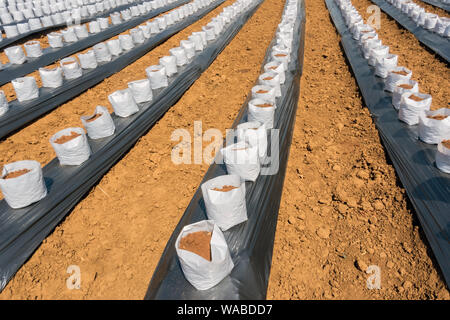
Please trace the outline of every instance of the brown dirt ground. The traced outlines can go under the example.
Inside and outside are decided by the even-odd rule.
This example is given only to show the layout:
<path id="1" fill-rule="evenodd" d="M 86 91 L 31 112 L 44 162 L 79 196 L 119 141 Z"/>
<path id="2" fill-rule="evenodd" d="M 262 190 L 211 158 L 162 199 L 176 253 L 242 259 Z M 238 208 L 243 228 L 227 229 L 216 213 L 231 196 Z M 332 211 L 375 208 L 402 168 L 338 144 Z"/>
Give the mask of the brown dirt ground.
<path id="1" fill-rule="evenodd" d="M 224 132 L 233 122 L 246 97 L 259 73 L 265 51 L 273 36 L 284 6 L 284 0 L 266 0 L 230 44 L 179 101 L 134 147 L 127 155 L 109 171 L 84 200 L 79 203 L 65 220 L 44 242 L 27 263 L 22 267 L 0 295 L 0 299 L 142 299 L 154 269 L 171 234 L 201 181 L 209 165 L 173 165 L 170 158 L 171 150 L 178 142 L 170 141 L 171 132 L 181 127 L 192 131 L 194 120 L 202 120 L 204 129 L 217 128 Z M 178 34 L 133 64 L 0 143 L 1 164 L 22 159 L 39 159 L 43 165 L 55 157 L 48 140 L 53 133 L 66 127 L 80 124 L 79 115 L 90 114 L 97 104 L 107 105 L 107 94 L 127 86 L 127 82 L 145 77 L 144 68 L 157 62 L 159 57 L 167 54 L 168 50 L 193 31 L 197 31 L 226 5 L 230 5 L 233 1 L 229 0 L 202 20 Z M 80 291 L 66 289 L 67 267 L 73 264 L 80 265 L 82 278 Z"/>
<path id="2" fill-rule="evenodd" d="M 270 299 L 449 299 L 449 294 L 442 279 L 438 273 L 418 222 L 383 148 L 368 110 L 363 104 L 359 91 L 339 44 L 339 38 L 327 12 L 324 1 L 306 0 L 307 17 L 305 59 L 297 117 L 280 210 L 268 294 Z M 363 272 L 370 265 L 378 265 L 381 270 L 381 290 L 370 290 L 366 288 L 366 279 L 370 276 Z M 428 74 L 440 65 L 436 62 L 422 60 L 428 53 L 422 49 L 415 57 L 429 66 Z M 383 18 L 382 25 L 382 40 L 388 32 Z M 354 1 L 354 5 L 362 7 L 369 1 Z M 416 64 L 411 63 L 410 67 L 417 75 Z M 435 74 L 427 78 L 436 78 L 436 87 L 439 77 Z M 327 34 L 327 43 L 319 35 Z M 400 44 L 405 45 L 410 43 L 405 40 Z M 422 74 L 427 77 L 424 66 Z"/>

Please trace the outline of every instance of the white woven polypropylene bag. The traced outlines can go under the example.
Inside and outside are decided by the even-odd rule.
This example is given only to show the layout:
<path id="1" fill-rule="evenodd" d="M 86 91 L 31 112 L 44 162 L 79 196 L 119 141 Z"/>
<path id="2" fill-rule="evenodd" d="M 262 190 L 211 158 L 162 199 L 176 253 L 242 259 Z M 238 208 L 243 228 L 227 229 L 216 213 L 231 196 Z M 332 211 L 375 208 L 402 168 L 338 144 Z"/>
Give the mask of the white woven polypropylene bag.
<path id="1" fill-rule="evenodd" d="M 2 27 L 6 35 L 6 38 L 13 38 L 19 35 L 19 33 L 18 29 L 16 25 L 6 25 Z"/>
<path id="2" fill-rule="evenodd" d="M 195 55 L 195 45 L 192 41 L 186 40 L 181 40 L 180 43 L 180 48 L 181 46 L 184 50 L 188 59 L 192 59 Z"/>
<path id="3" fill-rule="evenodd" d="M 13 85 L 16 95 L 18 102 L 22 102 L 34 99 L 38 97 L 39 95 L 39 90 L 36 81 L 34 77 L 20 77 L 22 78 L 17 78 L 11 81 Z"/>
<path id="4" fill-rule="evenodd" d="M 118 90 L 109 95 L 108 98 L 113 108 L 116 115 L 120 117 L 128 117 L 135 113 L 139 111 L 139 109 L 132 95 L 131 90 L 127 88 L 128 89 Z"/>
<path id="5" fill-rule="evenodd" d="M 93 115 L 87 116 L 81 116 L 81 120 L 83 124 L 86 129 L 88 136 L 92 139 L 98 139 L 110 136 L 115 133 L 115 125 L 113 120 L 107 108 L 101 106 L 97 106 Z M 101 115 L 93 119 L 97 114 Z"/>
<path id="6" fill-rule="evenodd" d="M 277 73 L 273 71 L 268 71 L 268 72 L 261 74 L 258 78 L 258 80 L 261 85 L 265 85 L 271 87 L 275 89 L 275 97 L 280 97 L 281 95 L 280 77 L 279 77 L 278 73 Z"/>
<path id="7" fill-rule="evenodd" d="M 118 38 L 120 42 L 121 48 L 126 51 L 130 50 L 135 47 L 134 46 L 133 40 L 130 34 L 124 34 L 123 35 L 119 35 Z"/>
<path id="8" fill-rule="evenodd" d="M 237 175 L 222 175 L 207 181 L 201 185 L 202 192 L 207 214 L 209 220 L 214 220 L 217 225 L 224 231 L 247 220 L 247 215 L 245 195 L 245 181 L 241 181 L 241 178 Z M 221 189 L 225 186 L 231 186 L 235 188 L 228 191 L 224 191 L 212 190 L 215 189 Z"/>
<path id="9" fill-rule="evenodd" d="M 11 64 L 22 64 L 26 61 L 26 57 L 22 47 L 18 46 L 13 46 L 6 48 L 4 51 L 8 58 Z"/>
<path id="10" fill-rule="evenodd" d="M 377 61 L 387 57 L 389 53 L 389 47 L 387 46 L 381 45 L 370 49 L 368 64 L 372 66 L 376 66 Z"/>
<path id="11" fill-rule="evenodd" d="M 77 60 L 73 57 L 68 57 L 66 58 L 65 58 L 60 61 L 60 65 L 62 69 L 64 77 L 68 80 L 73 79 L 75 79 L 82 76 L 82 70 Z"/>
<path id="12" fill-rule="evenodd" d="M 402 93 L 400 104 L 398 116 L 399 120 L 403 121 L 409 125 L 414 125 L 419 123 L 419 115 L 424 111 L 429 109 L 431 105 L 432 99 L 431 95 L 427 94 L 417 93 L 412 94 L 408 92 L 403 94 Z M 415 101 L 421 99 L 421 101 Z M 416 100 L 412 99 L 415 98 Z"/>
<path id="13" fill-rule="evenodd" d="M 86 25 L 78 25 L 74 27 L 75 32 L 78 39 L 80 39 L 87 38 L 89 35 Z"/>
<path id="14" fill-rule="evenodd" d="M 97 67 L 98 66 L 94 50 L 90 49 L 92 50 L 90 50 L 83 54 L 82 53 L 78 54 L 78 58 L 82 69 L 93 69 Z"/>
<path id="15" fill-rule="evenodd" d="M 63 47 L 63 37 L 61 33 L 56 32 L 52 32 L 48 34 L 47 37 L 49 44 L 52 48 L 58 48 Z"/>
<path id="16" fill-rule="evenodd" d="M 260 165 L 258 152 L 258 148 L 256 146 L 252 146 L 242 141 L 235 144 L 230 145 L 220 150 L 222 156 L 229 174 L 239 175 L 242 179 L 252 181 L 256 180 L 260 172 Z"/>
<path id="17" fill-rule="evenodd" d="M 397 111 L 400 107 L 402 95 L 405 93 L 418 93 L 419 91 L 418 83 L 415 81 L 410 79 L 408 80 L 398 80 L 395 84 L 394 90 L 392 96 L 392 104 Z"/>
<path id="18" fill-rule="evenodd" d="M 263 158 L 267 155 L 267 149 L 268 145 L 267 140 L 267 132 L 265 124 L 263 124 L 257 121 L 252 122 L 247 122 L 239 124 L 236 128 L 237 140 L 239 142 L 243 141 L 248 143 L 251 147 L 256 146 L 258 149 L 258 154 L 261 160 Z"/>
<path id="19" fill-rule="evenodd" d="M 169 86 L 168 85 L 168 79 L 166 73 L 165 67 L 161 65 L 154 65 L 145 69 L 147 77 L 149 78 L 151 87 L 153 89 L 158 89 Z"/>
<path id="20" fill-rule="evenodd" d="M 128 86 L 132 94 L 134 99 L 137 103 L 141 103 L 151 101 L 152 99 L 152 92 L 151 88 L 150 81 L 149 79 L 143 79 L 134 81 L 128 83 Z"/>
<path id="21" fill-rule="evenodd" d="M 122 53 L 122 49 L 120 45 L 120 41 L 117 39 L 113 39 L 106 41 L 107 48 L 109 51 L 111 55 L 117 56 L 121 54 Z"/>
<path id="22" fill-rule="evenodd" d="M 439 143 L 437 147 L 436 158 L 436 165 L 438 169 L 446 173 L 450 173 L 450 149 L 448 146 L 449 143 L 450 145 L 450 140 L 445 140 L 440 142 Z M 447 141 L 447 146 L 444 145 L 444 141 Z"/>
<path id="23" fill-rule="evenodd" d="M 276 99 L 275 88 L 265 85 L 255 85 L 251 90 L 252 94 L 252 98 L 265 100 L 273 104 L 275 104 Z"/>
<path id="24" fill-rule="evenodd" d="M 388 54 L 387 56 L 377 60 L 376 65 L 376 69 L 375 74 L 380 77 L 383 78 L 387 78 L 388 74 L 397 67 L 398 60 L 398 56 L 394 54 Z"/>
<path id="25" fill-rule="evenodd" d="M 86 161 L 90 156 L 91 152 L 87 138 L 83 129 L 78 127 L 70 127 L 62 130 L 56 133 L 50 138 L 50 142 L 58 158 L 61 165 L 79 165 Z M 71 136 L 73 132 L 80 135 L 64 143 L 60 143 L 54 142 L 64 136 Z"/>
<path id="26" fill-rule="evenodd" d="M 111 61 L 112 57 L 110 52 L 106 44 L 104 43 L 99 43 L 93 46 L 93 47 L 97 62 L 107 62 Z"/>
<path id="27" fill-rule="evenodd" d="M 200 35 L 198 34 L 192 34 L 187 38 L 194 43 L 195 49 L 197 51 L 202 51 L 204 48 L 202 39 Z"/>
<path id="28" fill-rule="evenodd" d="M 271 71 L 276 72 L 279 76 L 280 85 L 281 83 L 282 85 L 285 81 L 285 73 L 284 64 L 281 62 L 272 60 L 264 66 L 264 71 L 267 72 Z"/>
<path id="29" fill-rule="evenodd" d="M 42 87 L 52 88 L 56 88 L 61 86 L 63 83 L 63 79 L 62 70 L 60 67 L 50 68 L 46 68 L 39 68 L 39 71 L 42 83 Z"/>
<path id="30" fill-rule="evenodd" d="M 5 95 L 3 91 L 4 90 L 0 90 L 0 116 L 1 116 L 6 113 L 9 109 L 9 105 Z"/>
<path id="31" fill-rule="evenodd" d="M 159 59 L 159 62 L 161 66 L 164 66 L 165 70 L 165 74 L 170 77 L 178 72 L 177 68 L 176 57 L 172 55 L 170 56 L 165 56 Z"/>
<path id="32" fill-rule="evenodd" d="M 176 240 L 175 247 L 180 265 L 187 280 L 198 290 L 206 290 L 212 288 L 230 274 L 234 266 L 228 247 L 222 232 L 214 221 L 204 220 L 199 222 L 185 226 L 180 233 Z M 210 243 L 211 249 L 211 262 L 198 255 L 190 251 L 179 249 L 180 240 L 191 233 L 200 231 L 213 232 Z"/>
<path id="33" fill-rule="evenodd" d="M 395 88 L 396 84 L 397 81 L 402 80 L 407 80 L 411 79 L 412 73 L 412 71 L 404 67 L 395 67 L 389 72 L 385 82 L 385 90 L 389 92 L 393 92 Z M 404 73 L 404 75 L 402 74 L 398 74 L 400 73 Z"/>
<path id="34" fill-rule="evenodd" d="M 419 116 L 419 120 L 418 131 L 419 139 L 429 144 L 437 144 L 443 140 L 450 137 L 450 109 L 446 108 L 442 108 L 437 110 L 426 110 L 422 112 Z M 437 119 L 432 117 L 436 117 L 437 116 L 442 116 Z"/>
<path id="35" fill-rule="evenodd" d="M 47 188 L 46 188 L 40 163 L 36 161 L 28 160 L 23 160 L 4 165 L 2 171 L 2 175 L 0 179 L 0 188 L 6 201 L 10 207 L 16 209 L 25 207 L 42 199 L 47 195 Z M 4 179 L 4 177 L 9 173 L 25 169 L 30 171 L 14 178 Z"/>
<path id="36" fill-rule="evenodd" d="M 176 47 L 169 50 L 169 51 L 173 57 L 174 56 L 176 59 L 176 65 L 178 66 L 182 66 L 186 64 L 187 64 L 188 60 L 185 50 L 181 47 Z M 167 71 L 167 68 L 166 69 Z"/>
<path id="37" fill-rule="evenodd" d="M 30 28 L 28 22 L 24 22 L 26 23 L 21 23 L 17 24 L 17 29 L 20 34 L 24 34 L 30 32 Z M 445 27 L 444 30 L 445 32 Z"/>
<path id="38" fill-rule="evenodd" d="M 145 40 L 144 34 L 140 28 L 134 28 L 130 30 L 130 35 L 131 33 L 132 40 L 134 44 L 142 44 Z"/>
<path id="39" fill-rule="evenodd" d="M 93 21 L 89 22 L 89 31 L 91 34 L 95 34 L 100 32 L 101 30 L 101 29 L 100 25 L 98 21 Z"/>
<path id="40" fill-rule="evenodd" d="M 248 121 L 253 122 L 251 121 L 256 121 L 264 124 L 267 129 L 273 129 L 274 125 L 275 104 L 269 101 L 257 98 L 249 101 L 248 106 Z"/>
<path id="41" fill-rule="evenodd" d="M 69 27 L 69 28 L 65 30 L 61 30 L 61 35 L 62 33 L 65 42 L 70 43 L 78 41 L 78 39 L 73 27 Z"/>

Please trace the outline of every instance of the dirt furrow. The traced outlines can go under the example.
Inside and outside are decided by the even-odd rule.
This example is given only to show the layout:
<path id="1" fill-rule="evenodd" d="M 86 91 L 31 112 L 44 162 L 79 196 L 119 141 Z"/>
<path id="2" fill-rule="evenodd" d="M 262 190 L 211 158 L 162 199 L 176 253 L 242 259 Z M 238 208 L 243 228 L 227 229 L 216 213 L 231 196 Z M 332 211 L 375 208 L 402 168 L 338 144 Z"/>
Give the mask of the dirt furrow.
<path id="1" fill-rule="evenodd" d="M 171 150 L 178 142 L 170 139 L 173 130 L 183 128 L 193 132 L 194 121 L 202 121 L 203 129 L 217 128 L 224 132 L 232 123 L 259 73 L 266 49 L 270 42 L 281 17 L 284 0 L 266 0 L 230 44 L 179 101 L 103 178 L 84 200 L 80 202 L 66 219 L 44 242 L 32 257 L 20 270 L 0 295 L 0 299 L 81 299 L 110 298 L 114 299 L 143 298 L 149 281 L 167 241 L 202 179 L 209 165 L 174 165 L 171 161 Z M 26 158 L 37 159 L 44 163 L 55 157 L 47 140 L 51 134 L 69 125 L 79 124 L 79 115 L 88 113 L 98 104 L 107 105 L 106 94 L 124 87 L 128 81 L 144 77 L 144 68 L 154 63 L 172 47 L 219 12 L 221 7 L 200 22 L 180 33 L 127 68 L 3 142 L 0 146 L 3 156 L 2 163 Z M 81 290 L 70 290 L 66 289 L 67 267 L 73 264 L 81 268 Z"/>
<path id="2" fill-rule="evenodd" d="M 324 1 L 306 0 L 306 22 L 305 57 L 298 111 L 279 215 L 268 295 L 270 299 L 450 299 L 449 294 L 434 262 L 420 226 L 380 142 L 379 136 L 368 110 L 363 104 L 356 82 L 349 69 L 339 43 L 339 38 L 329 16 Z M 368 289 L 366 282 L 370 275 L 363 272 L 370 266 L 378 267 L 381 284 L 380 289 Z M 430 90 L 439 90 L 439 83 L 436 88 L 430 86 Z M 420 73 L 411 65 L 415 75 Z"/>

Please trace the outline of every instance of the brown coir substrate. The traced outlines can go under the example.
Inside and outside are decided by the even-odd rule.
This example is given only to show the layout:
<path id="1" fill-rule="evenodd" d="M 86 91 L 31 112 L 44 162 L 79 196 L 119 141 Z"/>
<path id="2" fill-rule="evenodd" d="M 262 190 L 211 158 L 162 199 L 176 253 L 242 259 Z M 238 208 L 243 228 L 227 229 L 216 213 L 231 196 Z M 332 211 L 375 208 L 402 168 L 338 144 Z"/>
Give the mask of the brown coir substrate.
<path id="1" fill-rule="evenodd" d="M 44 242 L 31 258 L 18 272 L 0 295 L 1 299 L 143 299 L 154 269 L 160 258 L 166 243 L 200 183 L 209 165 L 174 165 L 171 161 L 171 150 L 180 141 L 171 141 L 171 135 L 174 129 L 184 128 L 193 133 L 194 121 L 202 121 L 204 131 L 210 128 L 218 128 L 224 133 L 230 127 L 260 71 L 265 52 L 274 35 L 275 29 L 281 18 L 284 0 L 265 0 L 263 4 L 211 66 L 151 130 L 108 172 L 94 189 L 79 203 L 65 220 Z M 45 164 L 55 156 L 48 140 L 54 133 L 64 128 L 81 125 L 79 116 L 91 114 L 97 104 L 108 106 L 107 94 L 127 86 L 127 82 L 145 77 L 145 68 L 153 64 L 193 31 L 197 31 L 226 6 L 234 2 L 229 0 L 219 8 L 197 23 L 178 34 L 133 64 L 10 137 L 0 144 L 1 164 L 24 159 L 35 159 Z M 81 270 L 81 290 L 68 290 L 65 284 L 70 275 L 66 272 L 69 265 L 78 265 Z"/>
<path id="2" fill-rule="evenodd" d="M 180 249 L 189 251 L 194 253 L 200 256 L 209 261 L 211 261 L 211 246 L 210 244 L 212 236 L 212 232 L 200 231 L 198 232 L 194 232 L 187 235 L 181 238 L 179 245 Z"/>
<path id="3" fill-rule="evenodd" d="M 379 136 L 368 110 L 363 104 L 356 82 L 351 73 L 339 43 L 339 38 L 327 12 L 324 1 L 306 0 L 306 11 L 307 17 L 305 47 L 305 58 L 298 111 L 279 215 L 268 295 L 270 299 L 449 299 L 449 294 L 434 262 L 420 226 L 380 142 Z M 412 48 L 415 53 L 407 65 L 424 78 L 437 80 L 428 86 L 434 98 L 434 92 L 444 89 L 438 83 L 442 74 L 433 74 L 441 65 L 422 48 Z M 370 264 L 380 267 L 381 285 L 379 289 L 367 289 L 366 280 L 370 275 L 364 272 Z M 382 25 L 382 35 L 391 33 Z M 416 66 L 422 64 L 429 66 L 416 70 Z M 361 6 L 362 1 L 354 0 L 353 4 Z M 398 44 L 399 48 L 406 44 L 406 40 Z M 401 56 L 401 65 L 405 61 L 405 56 Z"/>

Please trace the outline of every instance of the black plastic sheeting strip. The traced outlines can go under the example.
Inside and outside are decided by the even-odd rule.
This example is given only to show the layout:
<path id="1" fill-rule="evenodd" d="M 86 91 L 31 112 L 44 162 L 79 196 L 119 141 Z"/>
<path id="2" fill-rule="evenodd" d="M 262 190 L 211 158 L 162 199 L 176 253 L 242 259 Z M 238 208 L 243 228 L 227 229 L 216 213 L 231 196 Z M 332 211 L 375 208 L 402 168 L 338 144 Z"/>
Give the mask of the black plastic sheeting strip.
<path id="1" fill-rule="evenodd" d="M 392 104 L 392 95 L 384 90 L 384 83 L 382 79 L 375 76 L 374 68 L 369 66 L 362 53 L 345 24 L 339 9 L 333 0 L 325 0 L 334 23 L 341 37 L 341 41 L 346 55 L 357 81 L 365 102 L 371 113 L 384 145 L 394 165 L 396 171 L 414 208 L 446 281 L 448 287 L 450 287 L 450 175 L 440 171 L 435 165 L 436 146 L 427 144 L 418 140 L 417 126 L 409 126 L 398 120 L 398 115 Z"/>
<path id="2" fill-rule="evenodd" d="M 40 28 L 35 30 L 31 30 L 28 32 L 23 34 L 19 34 L 18 36 L 11 38 L 4 38 L 0 43 L 0 50 L 14 43 L 31 35 L 63 27 L 67 26 L 67 23 L 62 23 L 60 24 Z M 102 17 L 108 17 L 111 13 L 124 10 L 135 5 L 141 4 L 145 0 L 141 0 L 132 4 L 126 4 L 119 6 L 115 8 L 112 8 L 106 12 L 98 13 L 100 14 L 81 19 L 80 22 L 82 24 L 89 22 Z M 18 23 L 22 23 L 30 19 L 26 19 L 22 21 L 9 24 L 10 25 L 14 25 Z M 8 25 L 2 25 L 0 27 L 3 31 L 3 27 Z"/>
<path id="3" fill-rule="evenodd" d="M 282 97 L 277 99 L 277 107 L 273 127 L 279 129 L 279 169 L 276 175 L 260 175 L 255 182 L 246 182 L 246 201 L 248 221 L 235 226 L 223 233 L 227 243 L 235 266 L 230 275 L 212 288 L 204 291 L 196 290 L 185 278 L 180 266 L 175 249 L 175 241 L 184 226 L 207 219 L 206 210 L 201 190 L 199 187 L 167 244 L 150 283 L 145 299 L 169 299 L 173 300 L 210 299 L 231 299 L 235 300 L 256 299 L 266 299 L 278 213 L 292 137 L 299 94 L 299 85 L 303 63 L 305 21 L 304 0 L 299 0 L 299 14 L 294 31 L 295 42 L 292 49 L 293 53 L 286 77 L 286 81 L 282 88 Z M 225 165 L 213 163 L 207 172 L 202 183 L 220 175 L 227 174 Z M 247 100 L 241 110 L 232 126 L 233 129 L 239 124 L 247 121 Z M 273 42 L 267 51 L 264 64 L 270 60 L 269 53 Z"/>
<path id="4" fill-rule="evenodd" d="M 4 288 L 11 278 L 32 254 L 46 237 L 95 184 L 137 141 L 144 134 L 162 117 L 167 110 L 180 99 L 183 94 L 208 67 L 229 43 L 246 22 L 251 15 L 251 10 L 243 14 L 221 32 L 220 38 L 208 43 L 208 46 L 183 68 L 179 68 L 178 73 L 169 79 L 169 87 L 153 91 L 154 97 L 152 103 L 140 104 L 140 112 L 126 118 L 121 118 L 112 114 L 116 129 L 115 134 L 106 138 L 95 140 L 88 139 L 92 152 L 91 157 L 80 166 L 60 166 L 58 159 L 54 159 L 42 169 L 48 192 L 47 196 L 38 202 L 22 209 L 11 209 L 3 199 L 0 203 L 0 292 Z"/>
<path id="5" fill-rule="evenodd" d="M 442 9 L 448 12 L 450 12 L 450 4 L 446 4 L 435 0 L 419 0 L 421 1 L 428 4 Z"/>
<path id="6" fill-rule="evenodd" d="M 370 0 L 375 4 L 381 8 L 384 12 L 399 23 L 403 27 L 409 31 L 423 44 L 447 61 L 447 63 L 450 62 L 450 40 L 436 33 L 427 30 L 417 25 L 409 16 L 405 14 L 394 6 L 383 0 Z"/>
<path id="7" fill-rule="evenodd" d="M 39 97 L 35 99 L 21 103 L 17 99 L 9 103 L 10 109 L 2 116 L 0 116 L 0 139 L 1 139 L 44 114 L 57 107 L 108 77 L 124 68 L 181 30 L 192 24 L 225 1 L 226 0 L 219 0 L 178 23 L 174 24 L 158 34 L 148 39 L 142 44 L 118 56 L 116 56 L 109 62 L 99 64 L 96 69 L 83 70 L 83 75 L 78 78 L 64 81 L 63 85 L 57 88 L 39 88 Z"/>
<path id="8" fill-rule="evenodd" d="M 83 50 L 123 32 L 135 27 L 140 24 L 163 13 L 173 9 L 179 6 L 190 2 L 190 0 L 179 0 L 179 1 L 152 11 L 145 15 L 134 18 L 119 25 L 113 26 L 101 32 L 89 36 L 73 43 L 66 44 L 61 48 L 54 48 L 48 47 L 43 50 L 43 55 L 37 58 L 27 58 L 27 61 L 23 64 L 18 65 L 8 64 L 3 65 L 3 69 L 0 69 L 0 85 L 7 83 L 14 79 L 31 73 L 38 69 L 38 68 L 46 66 L 62 58 Z"/>

